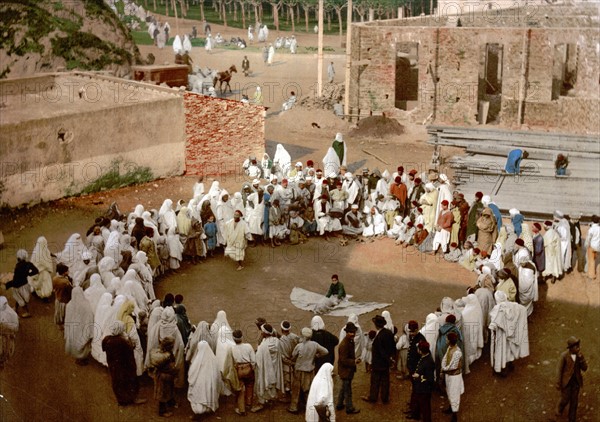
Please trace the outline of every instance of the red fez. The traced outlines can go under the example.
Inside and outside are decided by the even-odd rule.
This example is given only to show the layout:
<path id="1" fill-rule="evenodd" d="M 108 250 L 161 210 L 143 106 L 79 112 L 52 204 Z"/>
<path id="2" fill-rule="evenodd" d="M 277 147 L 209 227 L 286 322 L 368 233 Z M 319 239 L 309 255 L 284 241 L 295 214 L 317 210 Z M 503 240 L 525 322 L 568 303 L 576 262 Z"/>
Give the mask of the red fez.
<path id="1" fill-rule="evenodd" d="M 409 175 L 413 175 L 417 174 L 417 170 L 413 169 L 409 172 Z"/>
<path id="2" fill-rule="evenodd" d="M 422 228 L 424 227 L 423 224 L 419 223 L 417 226 L 417 228 L 423 229 Z"/>
<path id="3" fill-rule="evenodd" d="M 414 225 L 415 224 L 411 221 L 410 220 L 407 224 L 408 227 L 413 227 Z"/>
<path id="4" fill-rule="evenodd" d="M 241 216 L 243 216 L 243 215 L 242 211 L 238 210 L 234 210 L 236 211 L 233 213 L 237 213 Z"/>
<path id="5" fill-rule="evenodd" d="M 307 166 L 313 166 L 314 164 L 312 160 L 309 160 L 306 162 Z"/>
<path id="6" fill-rule="evenodd" d="M 454 343 L 458 340 L 458 336 L 456 332 L 450 331 L 447 335 L 448 340 Z"/>
<path id="7" fill-rule="evenodd" d="M 288 180 L 284 178 L 283 180 L 282 178 L 282 185 L 284 183 L 288 183 Z"/>
<path id="8" fill-rule="evenodd" d="M 450 314 L 446 317 L 445 322 L 452 323 L 456 323 L 456 316 L 452 314 Z"/>
<path id="9" fill-rule="evenodd" d="M 403 173 L 404 172 L 404 168 L 403 166 L 399 166 L 397 169 L 398 174 L 399 173 Z"/>
<path id="10" fill-rule="evenodd" d="M 540 224 L 536 222 L 536 223 L 533 224 L 533 225 L 537 230 L 541 230 L 541 228 L 542 228 Z"/>
<path id="11" fill-rule="evenodd" d="M 418 212 L 422 213 L 423 211 L 421 207 L 417 208 Z"/>
<path id="12" fill-rule="evenodd" d="M 475 197 L 481 199 L 483 197 L 483 193 L 481 192 L 476 192 L 475 195 Z"/>
<path id="13" fill-rule="evenodd" d="M 418 204 L 418 202 L 417 201 L 412 201 L 411 203 L 413 206 L 417 206 Z"/>
<path id="14" fill-rule="evenodd" d="M 478 248 L 474 248 L 473 250 L 474 254 L 478 254 L 482 251 Z"/>
<path id="15" fill-rule="evenodd" d="M 443 200 L 441 203 L 441 205 L 448 206 L 449 204 L 448 200 Z"/>
<path id="16" fill-rule="evenodd" d="M 456 248 L 458 246 L 456 242 L 453 242 L 449 245 L 452 247 Z"/>
<path id="17" fill-rule="evenodd" d="M 413 320 L 412 320 L 408 322 L 408 327 L 410 331 L 414 331 L 418 330 L 419 326 L 417 322 Z"/>
<path id="18" fill-rule="evenodd" d="M 485 250 L 484 250 L 480 252 L 482 257 L 484 257 L 484 258 L 488 256 L 488 252 Z"/>
<path id="19" fill-rule="evenodd" d="M 400 176 L 396 176 L 394 180 L 396 182 L 394 183 L 400 184 L 402 180 Z"/>
<path id="20" fill-rule="evenodd" d="M 418 343 L 418 347 L 421 352 L 425 353 L 429 353 L 430 349 L 430 345 L 427 341 L 423 340 L 422 340 Z"/>
<path id="21" fill-rule="evenodd" d="M 343 185 L 342 181 L 340 180 L 339 179 L 336 183 L 337 186 L 339 186 Z"/>
<path id="22" fill-rule="evenodd" d="M 525 244 L 523 239 L 519 238 L 515 241 L 515 245 L 516 244 L 520 246 L 524 246 Z"/>
<path id="23" fill-rule="evenodd" d="M 414 183 L 418 185 L 419 184 L 422 182 L 421 178 L 415 178 Z"/>
<path id="24" fill-rule="evenodd" d="M 548 220 L 544 222 L 544 225 L 547 226 L 552 226 L 553 223 L 550 221 Z"/>

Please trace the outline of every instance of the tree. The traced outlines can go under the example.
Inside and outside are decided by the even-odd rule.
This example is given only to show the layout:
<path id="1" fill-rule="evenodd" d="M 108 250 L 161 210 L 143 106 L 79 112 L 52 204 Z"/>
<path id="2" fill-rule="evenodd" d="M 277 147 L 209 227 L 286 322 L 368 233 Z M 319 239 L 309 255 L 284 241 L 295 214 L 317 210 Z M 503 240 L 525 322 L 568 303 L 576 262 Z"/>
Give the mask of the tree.
<path id="1" fill-rule="evenodd" d="M 310 9 L 317 6 L 317 0 L 302 0 L 302 1 L 301 5 L 304 11 L 305 23 L 305 30 L 308 34 L 309 30 L 309 13 Z"/>
<path id="2" fill-rule="evenodd" d="M 279 8 L 280 8 L 282 4 L 282 0 L 278 0 L 274 1 L 273 0 L 269 0 L 269 4 L 271 5 L 272 9 L 274 23 L 276 31 L 279 32 Z"/>
<path id="3" fill-rule="evenodd" d="M 344 42 L 343 41 L 343 25 L 342 10 L 348 6 L 345 0 L 327 0 L 326 4 L 335 10 L 338 20 L 339 25 L 339 29 L 340 43 Z"/>
<path id="4" fill-rule="evenodd" d="M 295 28 L 294 9 L 297 5 L 299 0 L 283 0 L 285 5 L 287 6 L 289 11 L 292 24 L 292 32 L 295 32 Z"/>

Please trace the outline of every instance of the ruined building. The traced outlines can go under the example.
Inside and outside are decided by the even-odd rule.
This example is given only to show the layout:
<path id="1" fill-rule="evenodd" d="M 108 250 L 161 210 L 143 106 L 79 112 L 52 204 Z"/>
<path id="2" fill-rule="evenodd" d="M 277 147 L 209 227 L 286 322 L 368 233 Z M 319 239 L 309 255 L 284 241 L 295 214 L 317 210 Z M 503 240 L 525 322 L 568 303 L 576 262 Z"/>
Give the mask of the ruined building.
<path id="1" fill-rule="evenodd" d="M 483 124 L 494 125 L 499 128 L 535 130 L 587 134 L 599 134 L 599 62 L 600 46 L 599 13 L 597 5 L 582 3 L 571 5 L 542 6 L 538 3 L 510 9 L 475 10 L 466 8 L 452 12 L 442 3 L 438 15 L 394 20 L 367 22 L 353 25 L 351 53 L 352 57 L 350 100 L 351 113 L 385 112 L 392 114 L 398 109 L 408 111 L 411 121 L 464 126 Z"/>

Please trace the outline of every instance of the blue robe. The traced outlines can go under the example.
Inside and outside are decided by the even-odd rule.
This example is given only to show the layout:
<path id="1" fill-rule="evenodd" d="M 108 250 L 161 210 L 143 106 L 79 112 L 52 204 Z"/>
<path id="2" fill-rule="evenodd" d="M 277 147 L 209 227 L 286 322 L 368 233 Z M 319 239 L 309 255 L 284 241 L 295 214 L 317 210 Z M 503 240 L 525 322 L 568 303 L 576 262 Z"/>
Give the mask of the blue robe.
<path id="1" fill-rule="evenodd" d="M 497 224 L 497 229 L 499 233 L 502 226 L 502 216 L 500 212 L 499 208 L 496 204 L 492 203 L 491 202 L 488 206 L 492 211 L 496 220 Z"/>
<path id="2" fill-rule="evenodd" d="M 460 349 L 463 353 L 463 361 L 465 357 L 464 348 L 464 344 L 462 334 L 459 328 L 453 323 L 446 323 L 440 327 L 436 344 L 436 362 L 441 362 L 448 348 L 446 336 L 449 332 L 455 332 L 458 336 L 458 341 L 457 343 Z"/>
<path id="3" fill-rule="evenodd" d="M 204 225 L 204 231 L 207 237 L 206 242 L 207 240 L 207 247 L 209 251 L 211 251 L 215 249 L 217 244 L 217 226 L 215 222 L 209 222 Z"/>
<path id="4" fill-rule="evenodd" d="M 505 168 L 506 173 L 511 174 L 520 174 L 520 165 L 522 158 L 523 153 L 521 149 L 516 149 L 509 152 L 506 163 Z"/>
<path id="5" fill-rule="evenodd" d="M 512 222 L 516 236 L 520 236 L 522 232 L 522 224 L 524 220 L 524 219 L 523 215 L 519 214 L 517 214 L 512 218 Z"/>

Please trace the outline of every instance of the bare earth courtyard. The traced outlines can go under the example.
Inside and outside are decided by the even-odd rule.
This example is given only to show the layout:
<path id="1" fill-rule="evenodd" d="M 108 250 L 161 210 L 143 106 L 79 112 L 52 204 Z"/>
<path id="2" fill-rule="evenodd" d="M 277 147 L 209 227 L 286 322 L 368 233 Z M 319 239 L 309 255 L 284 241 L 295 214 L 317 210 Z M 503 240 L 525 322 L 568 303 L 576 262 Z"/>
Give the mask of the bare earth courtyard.
<path id="1" fill-rule="evenodd" d="M 245 270 L 236 272 L 234 262 L 220 255 L 197 265 L 184 264 L 177 274 L 167 276 L 154 286 L 158 298 L 169 292 L 184 295 L 189 318 L 195 324 L 203 320 L 212 323 L 218 310 L 226 310 L 231 327 L 243 330 L 247 341 L 255 345 L 258 334 L 253 322 L 260 315 L 276 325 L 285 318 L 291 321 L 294 333 L 309 325 L 312 314 L 292 306 L 289 296 L 293 286 L 325 293 L 332 273 L 338 273 L 348 292 L 358 301 L 392 302 L 389 311 L 399 328 L 412 318 L 423 324 L 426 314 L 435 311 L 444 295 L 459 299 L 475 281 L 476 275 L 436 257 L 407 252 L 387 239 L 341 247 L 338 242 L 312 238 L 304 245 L 273 248 L 262 246 L 247 249 Z M 578 336 L 589 365 L 579 403 L 579 420 L 598 420 L 600 384 L 599 286 L 575 271 L 554 284 L 540 286 L 540 298 L 529 321 L 530 356 L 517 362 L 507 378 L 493 377 L 489 361 L 489 346 L 465 378 L 465 392 L 461 400 L 460 417 L 462 421 L 551 421 L 559 394 L 554 387 L 557 361 L 570 335 Z M 78 366 L 65 354 L 62 333 L 53 322 L 54 304 L 32 299 L 32 318 L 20 321 L 16 353 L 0 373 L 0 421 L 128 421 L 159 420 L 156 403 L 152 397 L 152 382 L 145 376 L 140 396 L 150 399 L 144 406 L 118 407 L 112 391 L 108 371 L 92 360 L 88 366 Z M 316 57 L 311 54 L 276 53 L 274 66 L 264 67 L 260 53 L 217 49 L 209 55 L 197 48 L 191 54 L 196 65 L 222 69 L 239 63 L 247 54 L 254 73 L 248 78 L 236 73 L 233 89 L 254 91 L 256 84 L 272 87 L 265 91 L 265 105 L 271 107 L 266 124 L 267 151 L 272 154 L 276 143 L 283 143 L 295 161 L 320 163 L 336 132 L 343 132 L 349 148 L 349 165 L 352 171 L 364 167 L 394 170 L 399 165 L 426 168 L 432 153 L 423 127 L 409 127 L 406 135 L 378 140 L 351 138 L 349 123 L 334 118 L 330 111 L 314 111 L 298 108 L 277 116 L 289 89 L 309 96 L 315 83 Z M 0 227 L 5 237 L 5 247 L 0 250 L 0 273 L 12 271 L 18 248 L 32 249 L 38 236 L 46 236 L 51 252 L 58 252 L 72 233 L 84 233 L 97 215 L 101 215 L 114 200 L 125 214 L 137 204 L 158 209 L 164 198 L 189 200 L 196 178 L 183 176 L 78 198 L 69 198 L 2 216 Z M 410 395 L 410 383 L 392 378 L 390 405 L 364 403 L 358 398 L 368 391 L 369 378 L 361 364 L 353 385 L 355 403 L 362 413 L 350 416 L 340 411 L 336 416 L 338 421 L 401 421 Z M 285 404 L 278 403 L 273 407 L 245 417 L 249 421 L 301 421 L 303 417 L 288 414 Z M 222 398 L 217 413 L 202 419 L 232 421 L 241 418 L 234 414 L 234 398 Z M 184 391 L 179 391 L 174 420 L 187 420 L 192 413 Z M 173 60 L 172 48 L 141 47 L 142 55 L 152 52 L 160 63 Z M 448 402 L 434 394 L 433 420 L 450 420 L 441 411 Z M 326 329 L 337 335 L 347 319 L 325 316 Z M 228 191 L 239 190 L 243 180 L 230 175 L 218 178 Z M 343 83 L 344 55 L 330 56 L 337 69 L 336 83 Z M 373 312 L 359 317 L 363 330 L 372 329 Z M 314 34 L 298 35 L 300 45 L 316 45 Z M 220 31 L 225 38 L 243 34 L 213 25 L 213 33 Z M 363 152 L 363 148 L 383 158 L 389 166 Z M 325 44 L 337 45 L 339 38 L 332 36 Z M 12 306 L 12 295 L 2 290 Z M 321 125 L 320 130 L 311 126 L 312 121 Z M 442 150 L 443 156 L 453 152 Z"/>

